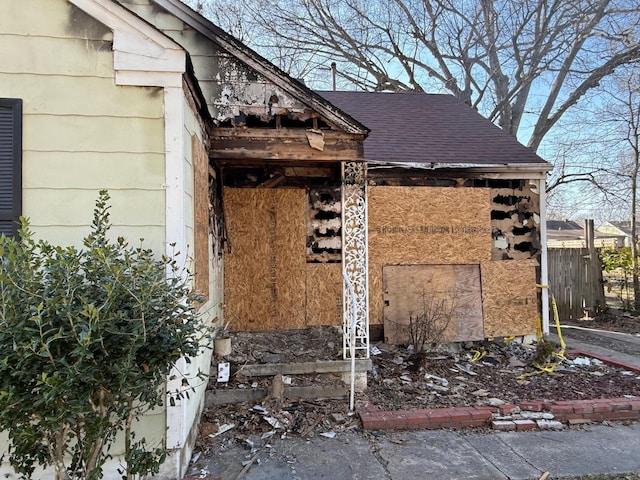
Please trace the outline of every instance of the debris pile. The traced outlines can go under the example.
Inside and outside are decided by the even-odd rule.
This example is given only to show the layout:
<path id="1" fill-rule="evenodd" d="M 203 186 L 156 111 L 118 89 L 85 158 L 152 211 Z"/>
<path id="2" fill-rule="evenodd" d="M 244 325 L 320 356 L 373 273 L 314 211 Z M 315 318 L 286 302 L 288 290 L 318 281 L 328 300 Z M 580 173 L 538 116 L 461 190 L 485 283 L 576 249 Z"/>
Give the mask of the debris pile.
<path id="1" fill-rule="evenodd" d="M 366 395 L 371 403 L 382 410 L 421 408 L 436 408 L 487 405 L 495 406 L 529 400 L 563 400 L 633 396 L 640 396 L 640 376 L 605 364 L 597 360 L 584 357 L 573 358 L 568 355 L 550 372 L 538 376 L 539 370 L 532 365 L 541 359 L 535 344 L 527 345 L 514 341 L 480 341 L 460 347 L 455 351 L 414 354 L 411 348 L 381 344 L 377 344 L 373 361 L 374 367 L 369 377 Z"/>
<path id="2" fill-rule="evenodd" d="M 537 354 L 536 346 L 498 339 L 494 341 L 475 342 L 433 352 L 416 353 L 411 346 L 396 346 L 380 343 L 371 346 L 372 371 L 368 373 L 368 386 L 366 391 L 357 395 L 357 403 L 367 402 L 382 410 L 464 406 L 517 404 L 529 400 L 564 400 L 640 396 L 640 377 L 638 373 L 615 368 L 591 358 L 566 355 L 553 372 L 522 378 L 523 374 L 534 371 L 533 363 Z M 236 468 L 245 470 L 255 465 L 285 445 L 290 437 L 340 439 L 343 433 L 360 428 L 360 421 L 348 409 L 348 399 L 328 399 L 320 395 L 314 399 L 291 398 L 281 394 L 283 390 L 294 386 L 316 385 L 319 392 L 328 391 L 341 380 L 340 375 L 330 374 L 274 375 L 259 378 L 246 374 L 249 365 L 289 362 L 312 362 L 316 360 L 340 360 L 342 345 L 340 331 L 332 326 L 298 331 L 249 333 L 235 334 L 232 354 L 223 358 L 214 358 L 214 368 L 220 363 L 229 363 L 229 381 L 219 382 L 214 374 L 209 387 L 218 390 L 254 391 L 263 390 L 267 395 L 260 399 L 212 406 L 204 411 L 194 456 L 223 455 L 233 447 L 241 446 L 246 455 L 237 459 Z M 539 428 L 554 428 L 553 418 L 528 418 L 529 413 L 512 412 L 511 416 L 495 417 L 494 422 L 537 422 Z M 208 473 L 195 471 L 189 473 L 194 478 L 204 478 Z"/>

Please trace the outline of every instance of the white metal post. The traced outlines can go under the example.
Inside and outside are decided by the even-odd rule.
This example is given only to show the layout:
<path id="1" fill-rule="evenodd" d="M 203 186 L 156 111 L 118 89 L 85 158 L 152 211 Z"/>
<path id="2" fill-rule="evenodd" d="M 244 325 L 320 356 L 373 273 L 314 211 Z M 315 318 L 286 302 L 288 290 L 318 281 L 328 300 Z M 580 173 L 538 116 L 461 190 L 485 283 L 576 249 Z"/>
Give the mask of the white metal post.
<path id="1" fill-rule="evenodd" d="M 345 359 L 356 356 L 369 359 L 368 253 L 367 214 L 366 187 L 366 162 L 343 162 L 342 167 L 342 243 L 343 285 L 343 355 Z"/>

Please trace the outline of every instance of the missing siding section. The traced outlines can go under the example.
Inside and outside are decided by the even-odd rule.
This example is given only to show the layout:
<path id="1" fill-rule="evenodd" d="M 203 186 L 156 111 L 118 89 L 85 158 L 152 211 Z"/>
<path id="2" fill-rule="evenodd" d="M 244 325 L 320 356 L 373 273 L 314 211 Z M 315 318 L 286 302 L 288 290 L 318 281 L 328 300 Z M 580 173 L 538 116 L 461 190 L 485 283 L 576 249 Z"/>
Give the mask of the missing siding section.
<path id="1" fill-rule="evenodd" d="M 340 263 L 342 259 L 342 205 L 340 187 L 326 187 L 322 188 L 314 188 L 308 191 L 309 207 L 307 218 L 307 263 Z"/>
<path id="2" fill-rule="evenodd" d="M 308 198 L 309 208 L 307 218 L 307 263 L 340 263 L 342 258 L 341 197 L 340 187 L 326 187 L 324 188 L 314 188 L 308 191 Z"/>
<path id="3" fill-rule="evenodd" d="M 492 260 L 529 259 L 534 258 L 540 250 L 539 227 L 540 218 L 539 213 L 539 198 L 536 186 L 523 180 L 506 181 L 499 183 L 493 179 L 491 186 L 491 221 L 493 245 L 492 250 Z"/>
<path id="4" fill-rule="evenodd" d="M 214 258 L 220 261 L 226 246 L 226 252 L 231 253 L 231 245 L 227 233 L 224 212 L 224 206 L 223 187 L 221 179 L 222 175 L 215 169 L 209 165 L 208 169 L 209 173 L 209 206 L 210 210 L 209 223 L 209 230 L 212 237 L 212 247 Z"/>

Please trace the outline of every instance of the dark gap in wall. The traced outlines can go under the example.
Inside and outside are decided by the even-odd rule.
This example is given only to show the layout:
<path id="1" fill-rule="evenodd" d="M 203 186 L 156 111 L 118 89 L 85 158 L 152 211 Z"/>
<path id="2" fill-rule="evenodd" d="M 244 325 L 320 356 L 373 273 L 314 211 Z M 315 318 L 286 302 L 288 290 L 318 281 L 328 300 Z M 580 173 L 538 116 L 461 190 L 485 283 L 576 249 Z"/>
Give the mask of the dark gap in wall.
<path id="1" fill-rule="evenodd" d="M 522 190 L 525 185 L 526 180 L 508 179 L 473 179 L 465 181 L 465 186 L 469 185 L 475 187 L 485 187 L 499 189 L 503 189 Z"/>
<path id="2" fill-rule="evenodd" d="M 315 253 L 320 254 L 324 253 L 331 254 L 337 254 L 341 253 L 341 249 L 326 248 L 316 247 L 312 247 L 312 252 Z"/>
<path id="3" fill-rule="evenodd" d="M 512 231 L 514 235 L 524 235 L 530 233 L 533 229 L 529 227 L 523 226 L 525 227 L 520 227 L 514 226 Z"/>
<path id="4" fill-rule="evenodd" d="M 319 196 L 319 200 L 322 202 L 329 202 L 338 200 L 340 199 L 336 199 L 334 194 L 330 193 L 324 193 L 320 192 Z"/>
<path id="5" fill-rule="evenodd" d="M 514 250 L 522 252 L 530 252 L 535 250 L 531 242 L 522 242 L 514 245 L 513 248 Z"/>
<path id="6" fill-rule="evenodd" d="M 511 206 L 515 205 L 519 203 L 524 200 L 530 201 L 529 197 L 518 196 L 514 195 L 498 195 L 493 198 L 493 202 L 497 204 Z"/>
<path id="7" fill-rule="evenodd" d="M 313 217 L 314 218 L 320 220 L 328 220 L 338 218 L 342 217 L 340 212 L 325 211 L 317 211 Z"/>
<path id="8" fill-rule="evenodd" d="M 502 220 L 511 218 L 511 215 L 516 212 L 512 211 L 507 211 L 507 212 L 496 210 L 492 210 L 491 213 L 491 219 L 494 220 Z"/>
<path id="9" fill-rule="evenodd" d="M 307 129 L 314 128 L 313 118 L 304 119 L 296 118 L 294 114 L 284 115 L 279 115 L 281 125 L 277 126 L 276 115 L 259 115 L 247 114 L 240 112 L 237 116 L 220 121 L 216 126 L 223 128 L 243 127 L 264 128 L 277 129 L 275 128 L 292 128 Z M 327 130 L 331 127 L 320 118 L 317 118 L 317 125 L 319 129 Z"/>

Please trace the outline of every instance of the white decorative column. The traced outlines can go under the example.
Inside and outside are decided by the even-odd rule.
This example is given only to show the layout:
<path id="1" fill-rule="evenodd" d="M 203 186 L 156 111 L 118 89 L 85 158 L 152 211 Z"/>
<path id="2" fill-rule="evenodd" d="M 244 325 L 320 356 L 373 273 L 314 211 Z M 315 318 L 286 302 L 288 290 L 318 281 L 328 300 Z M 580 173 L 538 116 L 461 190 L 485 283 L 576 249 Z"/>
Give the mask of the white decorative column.
<path id="1" fill-rule="evenodd" d="M 342 254 L 343 276 L 343 355 L 344 359 L 355 358 L 369 358 L 369 334 L 368 271 L 368 248 L 366 182 L 367 172 L 366 162 L 342 162 Z"/>

